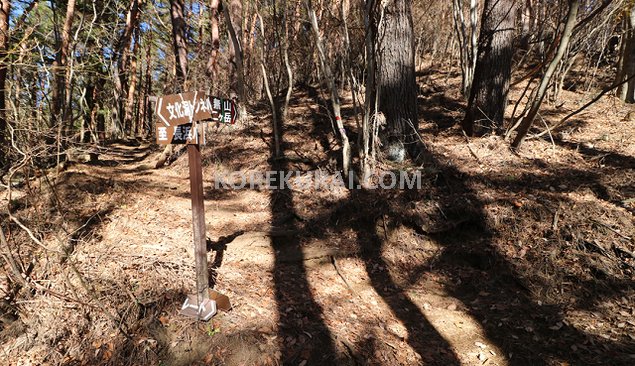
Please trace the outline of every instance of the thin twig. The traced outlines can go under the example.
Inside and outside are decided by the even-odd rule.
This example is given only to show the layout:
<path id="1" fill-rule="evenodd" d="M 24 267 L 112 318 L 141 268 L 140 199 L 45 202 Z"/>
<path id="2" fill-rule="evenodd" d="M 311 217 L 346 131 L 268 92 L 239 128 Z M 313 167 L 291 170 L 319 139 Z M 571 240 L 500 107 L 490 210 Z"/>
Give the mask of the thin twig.
<path id="1" fill-rule="evenodd" d="M 356 292 L 350 285 L 341 272 L 336 260 L 335 256 L 331 255 L 330 256 L 331 262 L 339 276 L 343 281 L 350 292 L 354 295 L 359 296 Z"/>
<path id="2" fill-rule="evenodd" d="M 9 215 L 10 219 L 14 222 L 22 229 L 27 233 L 34 243 L 46 250 L 52 252 L 58 253 L 63 255 L 64 254 L 61 250 L 53 249 L 48 247 L 40 240 L 35 236 L 31 229 L 30 229 L 26 226 L 16 217 L 9 213 Z"/>
<path id="3" fill-rule="evenodd" d="M 606 228 L 623 238 L 627 240 L 631 240 L 632 238 L 623 234 L 615 229 L 606 224 L 596 220 L 590 220 L 593 222 Z"/>
<path id="4" fill-rule="evenodd" d="M 475 153 L 470 144 L 469 138 L 465 132 L 466 131 L 462 131 L 465 138 L 468 149 L 472 156 L 476 159 L 479 164 L 483 164 L 481 160 L 476 153 Z"/>
<path id="5" fill-rule="evenodd" d="M 590 106 L 596 102 L 602 97 L 610 91 L 634 79 L 635 79 L 635 73 L 623 81 L 617 82 L 606 88 L 590 101 L 581 107 L 574 111 L 569 114 L 563 118 L 550 129 L 552 130 L 558 128 L 571 118 L 576 115 L 583 111 Z M 541 137 L 549 131 L 544 131 L 532 137 L 537 138 Z"/>

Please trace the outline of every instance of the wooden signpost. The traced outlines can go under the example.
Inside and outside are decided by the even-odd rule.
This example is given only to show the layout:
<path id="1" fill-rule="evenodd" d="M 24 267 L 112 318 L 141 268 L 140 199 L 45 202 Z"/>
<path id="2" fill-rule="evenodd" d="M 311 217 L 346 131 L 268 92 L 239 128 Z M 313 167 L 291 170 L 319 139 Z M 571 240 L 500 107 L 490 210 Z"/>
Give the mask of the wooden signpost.
<path id="1" fill-rule="evenodd" d="M 196 270 L 196 294 L 189 295 L 181 309 L 181 314 L 206 321 L 210 319 L 217 312 L 217 304 L 215 300 L 210 298 L 207 258 L 206 236 L 202 170 L 200 147 L 201 140 L 196 121 L 208 120 L 223 123 L 234 124 L 236 117 L 236 107 L 234 102 L 216 97 L 208 97 L 202 92 L 187 92 L 157 98 L 156 111 L 158 118 L 156 129 L 157 143 L 165 145 L 170 144 L 187 144 L 192 208 L 193 236 Z M 231 306 L 227 297 L 216 293 L 216 297 L 221 296 L 224 307 Z"/>

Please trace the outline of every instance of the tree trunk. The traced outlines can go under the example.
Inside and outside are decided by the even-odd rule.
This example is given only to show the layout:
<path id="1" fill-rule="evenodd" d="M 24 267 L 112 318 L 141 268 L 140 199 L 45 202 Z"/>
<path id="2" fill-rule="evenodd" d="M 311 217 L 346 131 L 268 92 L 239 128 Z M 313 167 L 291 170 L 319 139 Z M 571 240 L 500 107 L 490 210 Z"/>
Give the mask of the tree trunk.
<path id="1" fill-rule="evenodd" d="M 504 114 L 507 103 L 507 97 L 509 89 L 514 48 L 514 40 L 516 13 L 516 0 L 485 0 L 476 66 L 465 117 L 462 123 L 463 130 L 469 135 L 481 135 L 488 132 L 501 130 L 503 126 Z"/>
<path id="2" fill-rule="evenodd" d="M 139 50 L 140 30 L 137 29 L 131 58 L 130 59 L 128 74 L 130 79 L 127 92 L 124 111 L 124 133 L 130 136 L 136 134 L 136 125 L 134 115 L 137 85 L 138 83 L 137 66 L 138 62 Z"/>
<path id="3" fill-rule="evenodd" d="M 246 98 L 244 80 L 244 74 L 243 53 L 241 41 L 242 29 L 242 4 L 240 0 L 232 0 L 230 7 L 223 7 L 225 16 L 227 20 L 228 29 L 231 41 L 229 50 L 230 60 L 230 98 L 239 100 L 239 118 L 243 118 L 246 112 Z"/>
<path id="4" fill-rule="evenodd" d="M 75 9 L 75 0 L 68 0 L 66 7 L 66 14 L 60 41 L 58 47 L 58 51 L 56 55 L 56 59 L 53 64 L 54 74 L 54 83 L 53 87 L 51 119 L 52 122 L 51 127 L 56 127 L 61 128 L 61 121 L 66 113 L 65 103 L 65 92 L 68 88 L 67 81 L 66 69 L 68 65 L 68 58 L 70 51 L 71 32 Z"/>
<path id="5" fill-rule="evenodd" d="M 144 95 L 143 99 L 141 99 L 143 104 L 140 114 L 141 126 L 142 130 L 141 133 L 143 137 L 147 137 L 152 132 L 152 118 L 153 112 L 149 97 L 152 96 L 152 66 L 153 46 L 152 48 L 153 41 L 152 32 L 148 32 L 146 44 L 146 64 L 145 75 Z"/>
<path id="6" fill-rule="evenodd" d="M 171 8 L 172 36 L 173 34 L 173 45 L 176 63 L 176 80 L 175 91 L 179 93 L 185 91 L 186 78 L 187 74 L 187 53 L 186 30 L 186 23 L 184 17 L 184 5 L 183 0 L 170 0 Z"/>
<path id="7" fill-rule="evenodd" d="M 380 16 L 375 38 L 378 59 L 377 64 L 377 93 L 379 93 L 379 110 L 385 115 L 387 123 L 387 130 L 384 139 L 384 146 L 389 160 L 400 161 L 405 158 L 405 147 L 408 146 L 410 153 L 414 155 L 416 151 L 415 145 L 418 140 L 417 90 L 415 70 L 414 34 L 411 7 L 411 1 L 403 0 L 381 1 L 380 8 Z"/>
<path id="8" fill-rule="evenodd" d="M 220 0 L 211 0 L 210 3 L 211 30 L 212 48 L 209 59 L 207 65 L 207 76 L 214 82 L 216 79 L 218 72 L 217 67 L 218 55 L 220 46 L 219 25 L 219 12 Z"/>
<path id="9" fill-rule="evenodd" d="M 131 73 L 129 69 L 130 59 L 130 45 L 131 47 L 134 32 L 138 29 L 139 24 L 140 8 L 145 1 L 135 0 L 131 0 L 129 8 L 126 17 L 126 24 L 123 32 L 117 43 L 116 52 L 117 50 L 117 64 L 114 70 L 115 74 L 113 79 L 115 88 L 114 88 L 116 103 L 117 104 L 115 120 L 118 124 L 119 133 L 126 135 L 127 131 L 127 97 L 129 89 L 128 80 Z"/>
<path id="10" fill-rule="evenodd" d="M 83 143 L 89 143 L 91 139 L 91 132 L 94 128 L 95 124 L 94 124 L 96 112 L 96 105 L 95 101 L 97 93 L 97 89 L 95 85 L 93 77 L 88 80 L 85 90 L 85 96 L 87 108 L 86 107 L 87 113 L 84 114 L 84 117 L 80 140 Z"/>
<path id="11" fill-rule="evenodd" d="M 176 81 L 175 90 L 178 94 L 186 90 L 186 82 L 188 66 L 186 32 L 186 24 L 183 11 L 184 7 L 183 0 L 170 0 L 171 8 L 171 17 L 173 41 L 173 46 L 176 66 L 175 71 L 175 77 Z M 154 167 L 159 168 L 164 166 L 173 151 L 173 145 L 169 144 L 165 148 Z"/>
<path id="12" fill-rule="evenodd" d="M 521 8 L 521 15 L 520 19 L 521 25 L 520 24 L 519 46 L 521 49 L 527 51 L 530 47 L 530 41 L 532 36 L 535 29 L 535 25 L 536 19 L 534 7 L 533 0 L 527 0 L 522 3 Z"/>
<path id="13" fill-rule="evenodd" d="M 366 69 L 365 86 L 364 112 L 362 124 L 360 153 L 361 177 L 362 182 L 368 182 L 375 164 L 374 153 L 374 149 L 375 143 L 373 139 L 374 135 L 370 130 L 374 130 L 372 120 L 376 122 L 376 118 L 372 118 L 376 113 L 377 104 L 375 103 L 376 97 L 375 87 L 376 85 L 376 60 L 375 37 L 376 31 L 373 19 L 373 15 L 375 6 L 375 0 L 367 0 L 365 5 L 364 12 L 365 44 Z"/>
<path id="14" fill-rule="evenodd" d="M 274 158 L 277 158 L 281 156 L 281 144 L 280 146 L 281 130 L 277 114 L 278 106 L 272 94 L 269 84 L 269 78 L 264 59 L 261 59 L 260 63 L 263 79 L 263 88 L 264 88 L 270 104 L 272 115 L 272 124 L 274 144 Z M 255 11 L 260 23 L 260 28 L 261 39 L 264 40 L 265 36 L 264 21 L 258 9 Z M 263 41 L 261 42 L 263 55 L 266 54 L 266 43 Z"/>
<path id="15" fill-rule="evenodd" d="M 537 92 L 532 101 L 529 102 L 531 107 L 520 123 L 517 135 L 512 143 L 512 149 L 517 150 L 524 140 L 538 113 L 546 92 L 547 88 L 558 65 L 562 59 L 570 41 L 576 21 L 581 0 L 569 0 L 569 10 L 566 23 L 563 32 L 556 54 L 550 63 L 540 82 Z"/>
<path id="16" fill-rule="evenodd" d="M 331 102 L 335 119 L 336 125 L 339 131 L 342 142 L 342 150 L 343 172 L 345 177 L 348 177 L 350 172 L 351 152 L 349 140 L 345 129 L 341 115 L 341 105 L 336 82 L 331 68 L 329 62 L 326 57 L 326 51 L 322 42 L 315 12 L 312 7 L 310 0 L 305 1 L 307 11 L 314 35 L 316 39 L 316 44 L 320 61 L 321 68 L 330 90 L 331 96 Z"/>
<path id="17" fill-rule="evenodd" d="M 630 76 L 635 75 L 635 5 L 630 8 L 629 16 L 624 20 L 625 30 L 622 42 L 620 58 L 618 72 L 616 82 L 621 82 L 629 78 Z M 635 78 L 630 81 L 621 85 L 616 92 L 619 99 L 627 103 L 635 103 Z"/>
<path id="18" fill-rule="evenodd" d="M 5 103 L 6 91 L 5 93 L 7 74 L 7 61 L 6 59 L 9 42 L 9 18 L 11 7 L 10 0 L 2 0 L 0 4 L 1 8 L 0 9 L 0 170 L 6 162 L 7 164 L 6 158 L 7 154 L 5 152 L 7 149 L 5 143 L 7 139 L 7 122 L 5 109 L 6 107 Z"/>
<path id="19" fill-rule="evenodd" d="M 476 65 L 476 58 L 478 43 L 478 0 L 470 0 L 469 17 L 469 32 L 465 19 L 462 0 L 453 0 L 453 12 L 455 28 L 460 48 L 459 53 L 462 72 L 462 92 L 465 97 L 469 98 L 471 88 L 474 76 L 474 72 Z"/>

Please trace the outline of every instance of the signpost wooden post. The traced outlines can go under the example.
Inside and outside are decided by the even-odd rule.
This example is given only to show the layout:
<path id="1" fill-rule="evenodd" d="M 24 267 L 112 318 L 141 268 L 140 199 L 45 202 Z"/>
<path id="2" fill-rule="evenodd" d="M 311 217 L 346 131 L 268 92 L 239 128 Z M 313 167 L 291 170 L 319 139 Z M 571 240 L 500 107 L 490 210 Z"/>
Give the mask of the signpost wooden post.
<path id="1" fill-rule="evenodd" d="M 189 92 L 179 94 L 169 95 L 157 98 L 156 113 L 159 118 L 157 122 L 157 144 L 187 144 L 191 194 L 194 248 L 196 271 L 196 294 L 188 296 L 181 309 L 181 314 L 206 321 L 210 319 L 217 311 L 216 301 L 210 299 L 207 259 L 206 232 L 201 154 L 200 147 L 200 139 L 196 121 L 207 120 L 234 124 L 236 117 L 236 108 L 234 102 L 216 97 L 207 97 L 201 92 Z M 229 300 L 225 297 L 227 304 Z"/>

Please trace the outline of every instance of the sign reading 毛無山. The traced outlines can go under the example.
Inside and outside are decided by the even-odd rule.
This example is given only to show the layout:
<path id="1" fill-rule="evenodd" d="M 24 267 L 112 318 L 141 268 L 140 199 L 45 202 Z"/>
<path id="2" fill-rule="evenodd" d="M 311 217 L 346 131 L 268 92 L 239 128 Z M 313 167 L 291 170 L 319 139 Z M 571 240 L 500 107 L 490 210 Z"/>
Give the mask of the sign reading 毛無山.
<path id="1" fill-rule="evenodd" d="M 236 119 L 237 113 L 235 103 L 231 100 L 214 97 L 205 96 L 204 92 L 188 92 L 177 94 L 169 95 L 157 98 L 156 107 L 156 112 L 158 119 L 156 129 L 157 143 L 165 145 L 168 144 L 199 144 L 197 130 L 192 127 L 192 122 L 207 120 L 230 124 L 234 124 Z"/>

